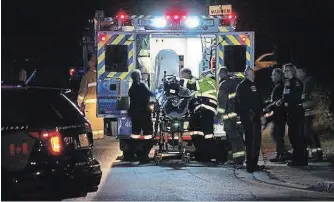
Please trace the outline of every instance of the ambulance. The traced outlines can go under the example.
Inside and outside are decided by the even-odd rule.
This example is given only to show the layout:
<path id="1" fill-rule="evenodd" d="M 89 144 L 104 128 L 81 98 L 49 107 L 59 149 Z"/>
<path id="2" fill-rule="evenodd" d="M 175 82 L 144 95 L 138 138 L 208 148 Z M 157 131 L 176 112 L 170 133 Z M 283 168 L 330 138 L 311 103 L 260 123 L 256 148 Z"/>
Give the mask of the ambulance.
<path id="1" fill-rule="evenodd" d="M 131 122 L 127 114 L 129 103 L 128 91 L 132 83 L 130 74 L 134 69 L 138 69 L 142 72 L 144 83 L 145 81 L 153 92 L 162 80 L 163 71 L 171 72 L 177 75 L 181 68 L 190 68 L 195 77 L 200 77 L 202 73 L 208 70 L 210 59 L 215 56 L 217 69 L 226 66 L 239 77 L 246 67 L 254 68 L 254 31 L 235 32 L 237 17 L 234 13 L 222 16 L 209 16 L 174 13 L 155 15 L 129 15 L 121 13 L 113 17 L 104 17 L 104 11 L 96 11 L 94 22 L 95 32 L 96 55 L 98 59 L 97 68 L 97 116 L 112 121 L 113 134 L 120 139 L 120 148 L 125 156 L 131 156 L 136 147 L 144 147 L 140 144 L 134 144 L 131 138 Z M 215 123 L 215 136 L 220 137 L 225 136 L 222 123 Z"/>

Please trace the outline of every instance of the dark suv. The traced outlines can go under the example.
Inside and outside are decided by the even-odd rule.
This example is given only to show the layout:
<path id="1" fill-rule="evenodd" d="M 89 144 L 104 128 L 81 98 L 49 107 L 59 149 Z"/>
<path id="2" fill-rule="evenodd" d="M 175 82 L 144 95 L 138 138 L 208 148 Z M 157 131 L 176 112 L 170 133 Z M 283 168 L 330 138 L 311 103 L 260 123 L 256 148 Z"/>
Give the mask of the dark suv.
<path id="1" fill-rule="evenodd" d="M 93 146 L 93 140 L 90 125 L 83 115 L 73 102 L 67 97 L 65 90 L 34 87 L 20 87 L 2 86 L 1 92 L 2 96 L 1 117 L 1 173 L 2 193 L 3 199 L 16 199 L 16 197 L 43 196 L 66 196 L 74 193 L 87 194 L 87 192 L 96 191 L 100 183 L 102 174 L 99 163 L 94 157 L 92 152 Z"/>

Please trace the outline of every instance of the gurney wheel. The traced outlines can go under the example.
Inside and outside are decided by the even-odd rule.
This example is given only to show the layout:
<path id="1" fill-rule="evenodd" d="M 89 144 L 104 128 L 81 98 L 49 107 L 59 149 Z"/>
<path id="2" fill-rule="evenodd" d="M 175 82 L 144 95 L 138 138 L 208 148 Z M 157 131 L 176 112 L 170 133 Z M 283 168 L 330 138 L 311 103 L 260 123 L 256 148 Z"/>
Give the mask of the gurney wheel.
<path id="1" fill-rule="evenodd" d="M 157 166 L 159 165 L 161 161 L 160 157 L 156 156 L 155 158 L 155 162 Z"/>

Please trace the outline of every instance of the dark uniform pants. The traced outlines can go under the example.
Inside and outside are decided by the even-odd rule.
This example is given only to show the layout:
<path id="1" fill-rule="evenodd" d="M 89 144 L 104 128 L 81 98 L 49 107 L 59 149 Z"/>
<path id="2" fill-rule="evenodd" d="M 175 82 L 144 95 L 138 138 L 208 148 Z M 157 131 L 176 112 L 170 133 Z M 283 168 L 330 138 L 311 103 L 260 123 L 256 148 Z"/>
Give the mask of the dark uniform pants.
<path id="1" fill-rule="evenodd" d="M 292 161 L 297 164 L 306 165 L 307 165 L 308 161 L 308 155 L 307 148 L 306 139 L 304 135 L 304 111 L 302 107 L 300 107 L 294 110 L 295 111 L 288 112 L 288 134 L 291 144 L 293 148 L 293 152 Z"/>
<path id="2" fill-rule="evenodd" d="M 318 134 L 314 131 L 313 127 L 313 123 L 314 117 L 313 115 L 309 116 L 305 116 L 304 126 L 304 130 L 306 138 L 307 138 L 307 145 L 311 148 L 321 148 L 320 138 L 319 138 Z"/>
<path id="3" fill-rule="evenodd" d="M 255 115 L 254 117 L 250 117 L 248 114 L 244 114 L 240 116 L 242 124 L 243 124 L 245 135 L 246 155 L 247 163 L 246 161 L 247 167 L 248 168 L 253 168 L 257 166 L 260 152 L 261 144 L 261 120 L 259 115 Z"/>
<path id="4" fill-rule="evenodd" d="M 245 148 L 242 134 L 239 134 L 237 131 L 237 122 L 236 118 L 233 118 L 222 121 L 224 122 L 224 129 L 226 133 L 227 138 L 229 141 L 232 147 L 233 159 L 240 159 L 243 161 L 245 157 L 244 152 Z"/>
<path id="5" fill-rule="evenodd" d="M 150 113 L 133 113 L 132 117 L 131 115 L 132 129 L 132 134 L 140 134 L 143 129 L 143 135 L 152 135 L 153 133 L 153 124 L 152 120 L 151 115 Z"/>
<path id="6" fill-rule="evenodd" d="M 276 151 L 278 155 L 283 155 L 285 151 L 284 142 L 285 130 L 286 122 L 284 121 L 274 121 L 272 127 L 271 131 L 271 135 L 274 140 L 276 144 Z"/>
<path id="7" fill-rule="evenodd" d="M 192 115 L 190 123 L 190 129 L 193 131 L 200 131 L 204 133 L 204 135 L 207 134 L 213 134 L 214 130 L 214 118 L 215 114 L 212 111 L 205 108 L 202 108 L 198 110 Z"/>

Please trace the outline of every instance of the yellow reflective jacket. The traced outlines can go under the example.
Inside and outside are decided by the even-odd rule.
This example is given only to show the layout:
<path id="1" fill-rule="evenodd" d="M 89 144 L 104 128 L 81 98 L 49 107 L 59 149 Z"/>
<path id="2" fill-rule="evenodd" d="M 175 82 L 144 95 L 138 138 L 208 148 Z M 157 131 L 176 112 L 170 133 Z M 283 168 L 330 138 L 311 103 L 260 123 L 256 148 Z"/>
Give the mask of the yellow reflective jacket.
<path id="1" fill-rule="evenodd" d="M 92 70 L 90 69 L 84 76 L 81 81 L 79 90 L 77 102 L 80 107 L 82 103 L 86 104 L 91 103 L 96 103 L 97 96 L 96 93 L 97 80 L 96 79 L 96 70 Z"/>

